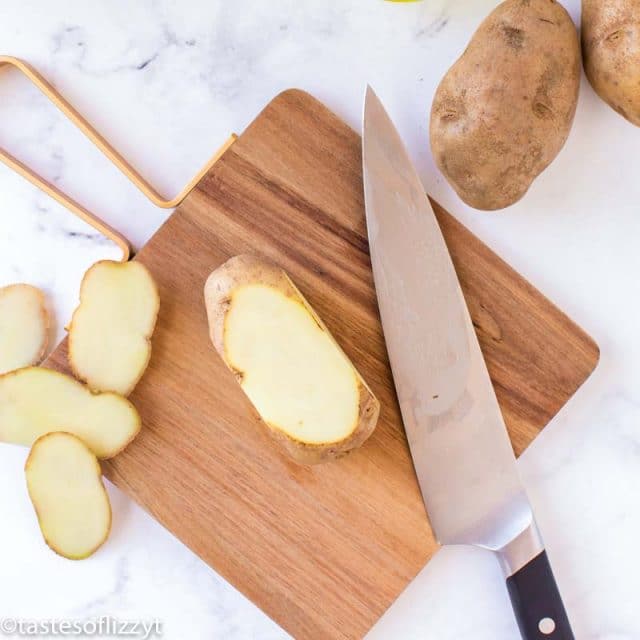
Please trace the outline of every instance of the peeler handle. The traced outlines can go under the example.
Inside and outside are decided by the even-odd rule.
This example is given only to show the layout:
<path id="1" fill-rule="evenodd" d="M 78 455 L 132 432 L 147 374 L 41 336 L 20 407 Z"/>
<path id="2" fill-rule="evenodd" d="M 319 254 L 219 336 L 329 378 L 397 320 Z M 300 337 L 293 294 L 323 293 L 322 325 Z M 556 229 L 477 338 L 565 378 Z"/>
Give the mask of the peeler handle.
<path id="1" fill-rule="evenodd" d="M 232 134 L 198 173 L 174 199 L 164 199 L 84 117 L 38 72 L 30 65 L 22 60 L 9 56 L 0 56 L 0 68 L 9 66 L 21 72 L 135 185 L 147 198 L 160 208 L 173 208 L 179 205 L 200 180 L 234 142 L 238 136 Z M 126 238 L 70 197 L 65 194 L 6 151 L 0 147 L 0 161 L 114 242 L 122 250 L 122 261 L 128 260 L 131 254 L 131 247 Z"/>

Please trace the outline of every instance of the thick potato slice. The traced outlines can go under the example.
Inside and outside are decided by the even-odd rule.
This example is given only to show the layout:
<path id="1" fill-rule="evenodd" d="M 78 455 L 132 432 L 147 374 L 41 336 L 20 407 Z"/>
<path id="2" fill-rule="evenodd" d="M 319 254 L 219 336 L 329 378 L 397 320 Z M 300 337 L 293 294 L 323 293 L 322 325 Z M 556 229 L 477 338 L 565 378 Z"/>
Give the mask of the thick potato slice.
<path id="1" fill-rule="evenodd" d="M 614 109 L 633 124 L 640 127 L 640 0 L 582 0 L 582 49 L 585 72 L 591 84 L 598 95 Z"/>
<path id="2" fill-rule="evenodd" d="M 126 399 L 114 393 L 93 394 L 88 388 L 70 376 L 43 367 L 27 367 L 0 376 L 0 441 L 29 446 L 39 437 L 52 431 L 65 430 L 81 438 L 99 458 L 110 458 L 122 450 L 135 438 L 141 427 L 141 420 L 134 406 Z"/>
<path id="3" fill-rule="evenodd" d="M 95 456 L 85 444 L 74 435 L 64 432 L 53 432 L 40 437 L 33 445 L 25 465 L 25 472 L 29 495 L 35 510 L 43 537 L 50 548 L 63 557 L 76 560 L 83 559 L 91 555 L 107 540 L 111 527 L 112 514 L 108 495 L 102 482 L 100 466 Z"/>
<path id="4" fill-rule="evenodd" d="M 44 355 L 48 341 L 49 319 L 44 300 L 44 296 L 41 290 L 28 284 L 16 284 L 0 288 L 0 374 L 23 367 L 38 363 Z"/>
<path id="5" fill-rule="evenodd" d="M 122 263 L 111 261 L 100 261 L 89 268 L 82 281 L 80 293 L 80 303 L 73 315 L 69 330 L 69 360 L 74 374 L 95 391 L 111 391 L 124 395 L 131 393 L 147 367 L 151 354 L 150 338 L 154 330 L 159 308 L 159 297 L 157 288 L 147 268 L 139 262 Z"/>
<path id="6" fill-rule="evenodd" d="M 205 286 L 205 298 L 212 342 L 225 363 L 235 374 L 242 388 L 268 427 L 273 438 L 280 443 L 294 460 L 304 464 L 313 464 L 330 460 L 359 446 L 370 436 L 376 425 L 380 406 L 367 385 L 335 341 L 325 326 L 283 270 L 270 263 L 252 256 L 242 255 L 231 259 L 211 274 Z"/>

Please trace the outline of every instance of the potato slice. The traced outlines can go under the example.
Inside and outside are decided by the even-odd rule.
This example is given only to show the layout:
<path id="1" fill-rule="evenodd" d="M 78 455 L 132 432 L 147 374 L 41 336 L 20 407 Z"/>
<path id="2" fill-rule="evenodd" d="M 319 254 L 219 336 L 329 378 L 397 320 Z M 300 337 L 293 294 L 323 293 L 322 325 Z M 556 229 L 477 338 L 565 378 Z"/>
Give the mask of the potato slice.
<path id="1" fill-rule="evenodd" d="M 36 513 L 44 540 L 51 549 L 65 558 L 77 560 L 86 558 L 94 553 L 107 539 L 111 528 L 112 515 L 109 499 L 101 478 L 101 469 L 96 457 L 82 441 L 74 435 L 64 432 L 53 432 L 40 437 L 34 444 L 26 461 L 25 470 L 28 492 Z"/>
<path id="2" fill-rule="evenodd" d="M 114 393 L 93 394 L 87 387 L 70 376 L 42 367 L 27 367 L 0 376 L 0 441 L 29 446 L 39 437 L 49 432 L 63 429 L 81 438 L 99 458 L 110 458 L 122 450 L 135 438 L 141 427 L 141 420 L 134 406 L 126 399 Z"/>
<path id="3" fill-rule="evenodd" d="M 69 329 L 69 360 L 74 374 L 89 385 L 93 391 L 111 391 L 124 395 L 131 393 L 147 367 L 151 353 L 150 338 L 154 330 L 159 308 L 159 297 L 156 285 L 146 267 L 139 262 L 122 263 L 111 261 L 100 261 L 89 268 L 82 281 L 80 293 L 80 304 L 74 312 Z"/>
<path id="4" fill-rule="evenodd" d="M 211 274 L 205 286 L 205 298 L 212 342 L 225 363 L 235 374 L 242 388 L 268 427 L 273 438 L 280 443 L 294 460 L 304 464 L 315 464 L 335 458 L 361 445 L 371 434 L 377 422 L 380 405 L 369 388 L 314 311 L 283 270 L 263 260 L 244 254 L 231 259 Z"/>
<path id="5" fill-rule="evenodd" d="M 0 374 L 23 367 L 38 363 L 44 355 L 48 341 L 49 319 L 44 300 L 44 296 L 41 290 L 28 284 L 16 284 L 0 288 Z"/>

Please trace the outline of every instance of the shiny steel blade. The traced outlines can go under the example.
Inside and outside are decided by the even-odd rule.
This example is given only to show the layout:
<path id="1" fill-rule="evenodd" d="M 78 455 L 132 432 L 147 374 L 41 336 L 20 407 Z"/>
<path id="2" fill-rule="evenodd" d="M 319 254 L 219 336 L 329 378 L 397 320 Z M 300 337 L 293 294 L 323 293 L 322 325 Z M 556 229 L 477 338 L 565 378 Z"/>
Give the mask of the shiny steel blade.
<path id="1" fill-rule="evenodd" d="M 516 468 L 515 457 L 452 261 L 425 191 L 397 131 L 373 90 L 368 86 L 365 100 L 363 134 L 363 163 L 366 212 L 372 264 L 381 318 L 403 420 L 421 490 L 435 535 L 442 544 L 473 544 L 496 550 L 510 542 L 532 522 L 532 513 Z"/>

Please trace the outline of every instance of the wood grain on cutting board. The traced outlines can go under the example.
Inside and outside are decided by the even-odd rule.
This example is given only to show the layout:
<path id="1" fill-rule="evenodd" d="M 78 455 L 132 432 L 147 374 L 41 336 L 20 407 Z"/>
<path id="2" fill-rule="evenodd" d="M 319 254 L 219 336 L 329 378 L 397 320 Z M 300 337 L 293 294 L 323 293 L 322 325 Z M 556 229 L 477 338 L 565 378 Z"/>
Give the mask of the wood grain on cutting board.
<path id="1" fill-rule="evenodd" d="M 124 452 L 105 464 L 106 475 L 297 639 L 361 638 L 437 550 L 417 485 L 398 410 L 377 311 L 365 230 L 359 136 L 311 96 L 294 89 L 278 96 L 247 129 L 136 257 L 154 273 L 162 300 L 149 369 L 131 397 L 144 419 L 142 433 Z M 232 255 L 250 251 L 280 263 L 307 297 L 382 402 L 379 426 L 364 447 L 342 460 L 311 468 L 300 467 L 282 456 L 269 439 L 251 406 L 209 342 L 202 289 L 209 273 Z M 516 451 L 520 453 L 590 374 L 598 359 L 597 345 L 577 326 L 441 208 L 435 208 L 454 259 Z M 51 366 L 67 371 L 65 342 L 48 361 Z"/>

